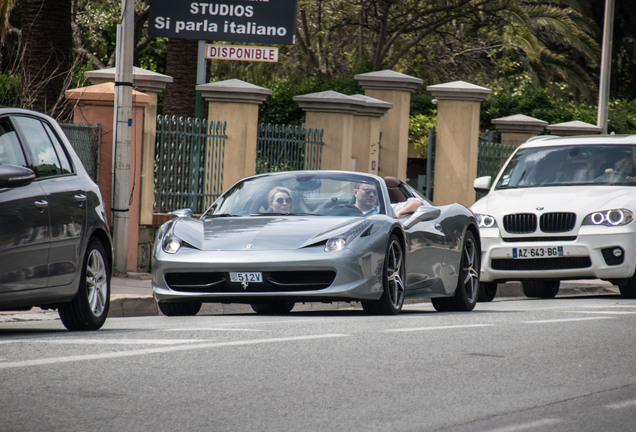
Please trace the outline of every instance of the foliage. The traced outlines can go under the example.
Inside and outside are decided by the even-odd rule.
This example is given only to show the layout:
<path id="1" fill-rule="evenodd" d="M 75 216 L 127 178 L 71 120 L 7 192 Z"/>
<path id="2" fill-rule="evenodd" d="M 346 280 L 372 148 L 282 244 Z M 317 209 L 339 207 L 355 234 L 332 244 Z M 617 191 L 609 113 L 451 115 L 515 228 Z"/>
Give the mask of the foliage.
<path id="1" fill-rule="evenodd" d="M 414 146 L 414 148 L 418 149 L 418 157 L 422 158 L 426 158 L 428 149 L 428 140 L 430 128 L 436 126 L 436 116 L 432 115 L 428 116 L 423 114 L 410 115 L 409 122 L 409 146 Z"/>
<path id="2" fill-rule="evenodd" d="M 9 72 L 10 73 L 0 74 L 0 106 L 4 106 L 19 107 L 19 98 L 21 85 L 20 80 L 20 76 L 17 74 Z"/>

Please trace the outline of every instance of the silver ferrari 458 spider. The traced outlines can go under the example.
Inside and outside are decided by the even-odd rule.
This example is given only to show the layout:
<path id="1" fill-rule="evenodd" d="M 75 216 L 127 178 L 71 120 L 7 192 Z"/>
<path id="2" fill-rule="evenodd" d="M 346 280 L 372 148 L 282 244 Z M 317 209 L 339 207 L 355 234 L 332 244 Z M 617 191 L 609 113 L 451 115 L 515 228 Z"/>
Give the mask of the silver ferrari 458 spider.
<path id="1" fill-rule="evenodd" d="M 204 302 L 247 303 L 259 314 L 289 313 L 297 302 L 359 301 L 365 311 L 372 314 L 399 314 L 406 299 L 429 297 L 437 311 L 469 311 L 474 308 L 478 297 L 480 266 L 480 240 L 477 222 L 471 211 L 460 204 L 435 206 L 406 184 L 393 177 L 383 179 L 375 175 L 341 171 L 298 171 L 257 175 L 241 180 L 220 196 L 202 216 L 194 217 L 188 209 L 173 211 L 173 218 L 160 227 L 154 244 L 152 270 L 154 296 L 162 313 L 169 316 L 196 315 Z M 415 200 L 419 203 L 404 217 L 398 209 Z"/>

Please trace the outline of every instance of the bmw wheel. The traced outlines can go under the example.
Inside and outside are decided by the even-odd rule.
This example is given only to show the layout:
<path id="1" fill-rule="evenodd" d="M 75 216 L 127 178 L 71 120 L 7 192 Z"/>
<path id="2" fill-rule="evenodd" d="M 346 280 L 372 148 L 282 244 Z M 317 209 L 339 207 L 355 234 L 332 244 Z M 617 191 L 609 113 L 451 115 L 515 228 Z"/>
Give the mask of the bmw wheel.
<path id="1" fill-rule="evenodd" d="M 72 301 L 62 305 L 57 309 L 62 322 L 68 330 L 96 330 L 102 327 L 107 317 L 110 303 L 110 289 L 111 275 L 105 250 L 102 244 L 96 239 L 92 239 L 89 243 L 82 265 L 78 291 Z"/>
<path id="2" fill-rule="evenodd" d="M 524 294 L 528 297 L 535 297 L 539 298 L 546 299 L 554 298 L 559 291 L 560 281 L 558 280 L 526 280 L 522 282 L 522 287 Z"/>
<path id="3" fill-rule="evenodd" d="M 495 298 L 497 290 L 498 284 L 495 282 L 480 282 L 479 290 L 479 294 L 478 301 L 481 302 L 491 302 Z"/>
<path id="4" fill-rule="evenodd" d="M 399 238 L 395 235 L 391 235 L 385 258 L 382 277 L 383 281 L 383 293 L 378 301 L 363 301 L 362 305 L 365 312 L 372 314 L 392 315 L 399 314 L 403 306 L 405 291 L 405 277 L 404 254 L 403 248 Z"/>
<path id="5" fill-rule="evenodd" d="M 480 264 L 480 251 L 472 231 L 467 231 L 463 244 L 460 262 L 460 272 L 455 293 L 453 297 L 438 297 L 430 299 L 434 307 L 437 311 L 469 311 L 473 310 L 478 300 L 480 283 L 479 284 Z"/>

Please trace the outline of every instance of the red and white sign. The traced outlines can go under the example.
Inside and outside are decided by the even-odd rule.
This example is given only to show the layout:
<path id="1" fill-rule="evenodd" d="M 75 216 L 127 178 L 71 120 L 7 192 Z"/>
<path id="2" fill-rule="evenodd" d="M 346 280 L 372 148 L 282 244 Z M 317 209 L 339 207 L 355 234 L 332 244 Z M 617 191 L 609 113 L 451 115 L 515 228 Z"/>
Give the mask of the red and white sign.
<path id="1" fill-rule="evenodd" d="M 206 59 L 232 60 L 249 61 L 274 62 L 278 62 L 278 48 L 272 47 L 248 46 L 224 45 L 220 45 L 206 44 Z"/>

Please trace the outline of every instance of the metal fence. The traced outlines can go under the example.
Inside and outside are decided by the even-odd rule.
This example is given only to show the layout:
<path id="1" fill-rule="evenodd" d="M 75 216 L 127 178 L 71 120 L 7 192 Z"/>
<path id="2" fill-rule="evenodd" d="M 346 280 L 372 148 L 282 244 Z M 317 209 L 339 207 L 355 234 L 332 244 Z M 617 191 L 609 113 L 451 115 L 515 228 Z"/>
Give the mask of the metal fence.
<path id="1" fill-rule="evenodd" d="M 98 160 L 100 136 L 100 124 L 71 124 L 65 123 L 60 124 L 69 141 L 78 155 L 90 177 L 95 181 L 97 181 Z"/>
<path id="2" fill-rule="evenodd" d="M 168 212 L 181 208 L 190 208 L 195 213 L 202 213 L 222 192 L 223 160 L 226 136 L 226 122 L 217 121 L 208 123 L 205 119 L 199 119 L 159 115 L 157 119 L 155 162 L 155 198 L 154 213 Z"/>
<path id="3" fill-rule="evenodd" d="M 490 175 L 494 178 L 510 155 L 514 151 L 516 147 L 513 145 L 499 143 L 494 141 L 495 136 L 493 131 L 487 131 L 485 136 L 480 136 L 479 144 L 477 174 L 478 177 Z"/>
<path id="4" fill-rule="evenodd" d="M 256 173 L 310 169 L 320 169 L 321 162 L 323 130 L 302 127 L 298 126 L 261 123 L 258 130 Z"/>

